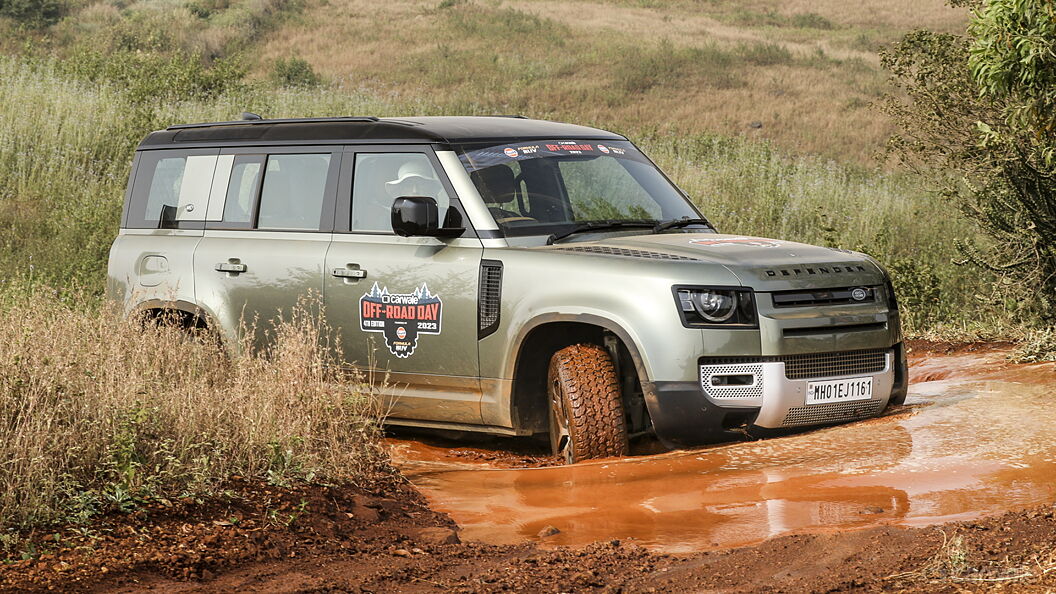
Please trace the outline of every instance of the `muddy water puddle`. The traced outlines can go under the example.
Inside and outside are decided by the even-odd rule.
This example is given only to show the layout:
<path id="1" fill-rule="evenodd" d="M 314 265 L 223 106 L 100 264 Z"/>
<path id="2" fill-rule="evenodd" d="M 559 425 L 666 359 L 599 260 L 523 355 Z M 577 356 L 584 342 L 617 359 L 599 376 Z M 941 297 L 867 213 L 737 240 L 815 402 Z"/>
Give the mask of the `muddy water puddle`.
<path id="1" fill-rule="evenodd" d="M 628 539 L 657 550 L 685 552 L 752 544 L 782 534 L 860 528 L 884 524 L 925 525 L 965 519 L 1056 501 L 1056 379 L 1050 367 L 1019 368 L 1024 381 L 1012 381 L 1016 371 L 1004 366 L 988 376 L 980 371 L 987 361 L 964 355 L 918 362 L 913 376 L 945 378 L 912 384 L 905 410 L 880 418 L 781 438 L 564 467 L 534 468 L 497 468 L 491 463 L 460 458 L 439 447 L 396 441 L 392 450 L 398 465 L 438 511 L 447 512 L 462 528 L 462 538 L 503 545 L 538 539 L 540 531 L 551 525 L 561 531 L 544 539 L 547 545 L 581 545 L 599 540 Z"/>

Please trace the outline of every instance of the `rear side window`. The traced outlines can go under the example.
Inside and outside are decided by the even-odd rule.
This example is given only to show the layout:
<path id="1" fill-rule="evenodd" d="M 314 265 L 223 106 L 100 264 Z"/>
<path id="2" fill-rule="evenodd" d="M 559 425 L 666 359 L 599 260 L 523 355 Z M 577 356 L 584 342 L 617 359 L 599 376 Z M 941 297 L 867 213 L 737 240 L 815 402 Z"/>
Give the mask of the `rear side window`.
<path id="1" fill-rule="evenodd" d="M 319 230 L 326 194 L 328 173 L 332 156 L 328 154 L 281 154 L 268 156 L 261 193 L 257 228 L 263 229 Z"/>
<path id="2" fill-rule="evenodd" d="M 149 151 L 142 154 L 136 171 L 126 224 L 127 228 L 153 229 L 187 227 L 200 228 L 205 221 L 218 160 L 218 150 Z"/>

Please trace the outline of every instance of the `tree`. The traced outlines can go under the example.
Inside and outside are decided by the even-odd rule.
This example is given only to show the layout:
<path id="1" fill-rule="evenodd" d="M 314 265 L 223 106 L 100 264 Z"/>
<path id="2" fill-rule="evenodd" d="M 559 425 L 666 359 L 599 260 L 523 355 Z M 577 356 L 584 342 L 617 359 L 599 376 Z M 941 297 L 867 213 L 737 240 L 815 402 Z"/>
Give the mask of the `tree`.
<path id="1" fill-rule="evenodd" d="M 0 17 L 6 17 L 24 25 L 37 28 L 46 26 L 57 22 L 62 14 L 62 6 L 58 0 L 0 0 Z"/>
<path id="2" fill-rule="evenodd" d="M 1052 0 L 953 0 L 973 12 L 965 35 L 940 34 L 921 30 L 909 34 L 882 56 L 882 62 L 893 74 L 893 81 L 905 94 L 888 96 L 885 106 L 902 130 L 891 142 L 904 163 L 933 180 L 939 193 L 975 221 L 993 241 L 956 240 L 965 262 L 990 269 L 1005 279 L 1005 287 L 1021 296 L 1027 312 L 1056 321 L 1056 111 L 1056 25 Z"/>

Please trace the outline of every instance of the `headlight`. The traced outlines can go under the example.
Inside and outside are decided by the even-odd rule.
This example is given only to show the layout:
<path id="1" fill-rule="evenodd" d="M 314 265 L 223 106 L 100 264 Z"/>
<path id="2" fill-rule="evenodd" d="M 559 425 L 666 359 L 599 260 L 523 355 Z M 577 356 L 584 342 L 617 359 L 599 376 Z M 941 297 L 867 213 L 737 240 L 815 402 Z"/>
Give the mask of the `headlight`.
<path id="1" fill-rule="evenodd" d="M 739 288 L 683 287 L 674 287 L 681 318 L 686 327 L 697 327 L 718 325 L 725 326 L 756 326 L 756 313 L 752 290 Z"/>

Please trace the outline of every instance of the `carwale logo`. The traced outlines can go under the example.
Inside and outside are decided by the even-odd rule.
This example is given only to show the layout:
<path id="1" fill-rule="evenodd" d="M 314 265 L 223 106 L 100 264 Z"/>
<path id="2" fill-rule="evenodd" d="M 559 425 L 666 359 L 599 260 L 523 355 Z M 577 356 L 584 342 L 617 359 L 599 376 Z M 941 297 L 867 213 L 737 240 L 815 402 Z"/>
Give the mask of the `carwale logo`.
<path id="1" fill-rule="evenodd" d="M 418 345 L 418 335 L 423 334 L 441 334 L 442 301 L 439 295 L 431 294 L 425 282 L 411 293 L 390 293 L 386 287 L 381 287 L 375 282 L 370 291 L 361 297 L 360 302 L 361 330 L 371 332 L 383 332 L 386 346 L 391 353 L 400 358 L 406 358 L 413 355 Z"/>

